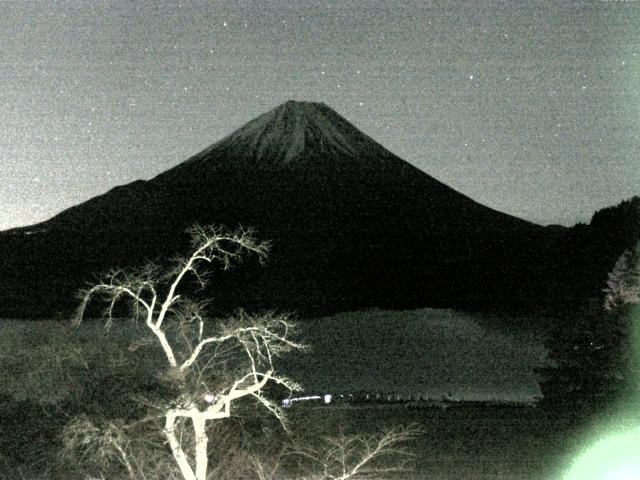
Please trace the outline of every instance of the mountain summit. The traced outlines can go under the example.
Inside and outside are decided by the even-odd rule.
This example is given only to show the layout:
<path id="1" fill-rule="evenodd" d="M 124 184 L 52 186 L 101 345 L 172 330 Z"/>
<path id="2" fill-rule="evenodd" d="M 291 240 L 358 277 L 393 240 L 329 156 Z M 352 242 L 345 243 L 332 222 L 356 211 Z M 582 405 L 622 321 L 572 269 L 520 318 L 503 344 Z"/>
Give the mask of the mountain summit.
<path id="1" fill-rule="evenodd" d="M 520 219 L 489 209 L 447 186 L 400 158 L 366 135 L 334 110 L 323 103 L 288 101 L 254 119 L 192 157 L 152 179 L 147 184 L 173 195 L 177 203 L 184 203 L 188 197 L 199 196 L 205 186 L 224 185 L 226 195 L 216 201 L 232 209 L 245 202 L 261 204 L 249 207 L 255 211 L 262 211 L 267 204 L 280 211 L 301 207 L 297 202 L 316 208 L 326 216 L 352 213 L 372 219 L 378 209 L 384 210 L 384 215 L 407 216 L 403 224 L 410 225 L 408 211 L 426 211 L 412 228 L 425 222 L 452 222 L 462 228 L 471 224 L 488 226 L 499 224 L 508 230 L 521 228 L 534 229 L 539 227 Z M 294 215 L 306 224 L 308 211 L 302 211 Z M 328 219 L 323 224 L 336 224 Z M 320 205 L 308 200 L 313 197 Z M 369 207 L 373 210 L 359 212 Z"/>
<path id="2" fill-rule="evenodd" d="M 375 178 L 384 178 L 388 181 L 405 176 L 416 177 L 417 169 L 393 154 L 362 132 L 331 108 L 322 103 L 289 101 L 261 115 L 182 163 L 151 180 L 166 184 L 202 183 L 203 179 L 214 182 L 221 174 L 228 175 L 260 176 L 261 182 L 268 182 L 278 176 L 282 177 L 278 181 L 291 185 L 295 176 L 298 182 L 302 178 L 318 183 L 346 182 L 348 177 L 361 186 Z"/>
<path id="3" fill-rule="evenodd" d="M 289 101 L 253 120 L 196 155 L 152 179 L 124 185 L 67 210 L 39 225 L 0 233 L 0 316 L 49 315 L 74 308 L 74 293 L 97 274 L 109 268 L 135 266 L 151 259 L 164 259 L 190 248 L 186 229 L 194 223 L 255 226 L 260 239 L 270 240 L 274 246 L 265 269 L 247 262 L 234 272 L 217 274 L 209 292 L 220 310 L 242 307 L 295 311 L 303 315 L 377 307 L 400 309 L 433 306 L 481 308 L 541 302 L 556 294 L 550 265 L 560 264 L 555 251 L 561 231 L 552 231 L 480 205 L 389 152 L 325 104 Z"/>
<path id="4" fill-rule="evenodd" d="M 303 102 L 291 100 L 259 116 L 223 139 L 209 147 L 189 160 L 186 165 L 209 160 L 227 152 L 243 157 L 237 163 L 265 169 L 278 169 L 311 158 L 342 156 L 353 158 L 360 156 L 373 157 L 385 157 L 392 154 L 360 131 L 332 109 L 322 103 Z"/>

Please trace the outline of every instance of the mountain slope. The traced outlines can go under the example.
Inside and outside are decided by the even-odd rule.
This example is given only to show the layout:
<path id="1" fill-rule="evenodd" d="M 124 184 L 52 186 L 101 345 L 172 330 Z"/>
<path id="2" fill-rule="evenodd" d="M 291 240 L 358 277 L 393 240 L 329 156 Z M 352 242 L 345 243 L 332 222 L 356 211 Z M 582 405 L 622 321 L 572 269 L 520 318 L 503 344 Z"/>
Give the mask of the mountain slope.
<path id="1" fill-rule="evenodd" d="M 553 250 L 563 232 L 544 228 L 482 206 L 390 153 L 324 104 L 288 102 L 260 116 L 193 157 L 150 180 L 124 185 L 72 208 L 39 225 L 0 234 L 0 252 L 6 260 L 0 270 L 0 315 L 47 315 L 73 307 L 73 293 L 95 274 L 114 266 L 133 266 L 148 259 L 165 258 L 188 248 L 187 227 L 196 222 L 252 226 L 274 245 L 266 268 L 258 268 L 249 261 L 232 274 L 216 274 L 209 292 L 221 310 L 237 307 L 295 310 L 304 315 L 373 307 L 406 308 L 430 306 L 450 306 L 480 308 L 516 308 L 550 298 L 550 286 L 544 281 L 555 261 Z"/>

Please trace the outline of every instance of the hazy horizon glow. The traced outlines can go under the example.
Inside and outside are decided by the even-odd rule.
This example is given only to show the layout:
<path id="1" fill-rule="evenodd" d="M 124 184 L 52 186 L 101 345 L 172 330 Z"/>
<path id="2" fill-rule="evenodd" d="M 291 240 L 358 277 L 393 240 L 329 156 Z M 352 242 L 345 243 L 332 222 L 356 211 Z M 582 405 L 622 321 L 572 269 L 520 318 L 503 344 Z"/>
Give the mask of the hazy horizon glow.
<path id="1" fill-rule="evenodd" d="M 228 1 L 143 2 L 62 0 L 57 2 L 0 1 L 0 106 L 3 120 L 0 124 L 1 229 L 39 222 L 114 187 L 139 179 L 149 179 L 184 160 L 260 114 L 289 99 L 323 101 L 385 147 L 451 187 L 492 208 L 542 224 L 587 222 L 595 210 L 639 194 L 640 107 L 640 3 L 602 0 L 518 2 L 491 0 L 474 2 L 473 9 L 453 0 L 436 3 L 413 0 L 401 3 L 376 0 L 363 4 L 354 0 L 307 2 L 276 0 L 262 6 L 248 0 Z"/>

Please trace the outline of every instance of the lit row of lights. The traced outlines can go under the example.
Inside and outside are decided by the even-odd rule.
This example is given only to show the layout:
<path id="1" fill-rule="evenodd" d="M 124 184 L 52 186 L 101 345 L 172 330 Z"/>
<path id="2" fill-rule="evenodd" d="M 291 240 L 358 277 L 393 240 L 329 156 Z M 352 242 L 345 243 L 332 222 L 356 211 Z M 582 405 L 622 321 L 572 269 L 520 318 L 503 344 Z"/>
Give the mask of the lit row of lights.
<path id="1" fill-rule="evenodd" d="M 319 395 L 315 395 L 296 397 L 287 398 L 282 400 L 282 407 L 285 408 L 291 407 L 293 403 L 303 401 L 318 400 L 322 400 L 324 404 L 330 404 L 332 400 L 332 394 L 326 393 L 321 396 Z"/>

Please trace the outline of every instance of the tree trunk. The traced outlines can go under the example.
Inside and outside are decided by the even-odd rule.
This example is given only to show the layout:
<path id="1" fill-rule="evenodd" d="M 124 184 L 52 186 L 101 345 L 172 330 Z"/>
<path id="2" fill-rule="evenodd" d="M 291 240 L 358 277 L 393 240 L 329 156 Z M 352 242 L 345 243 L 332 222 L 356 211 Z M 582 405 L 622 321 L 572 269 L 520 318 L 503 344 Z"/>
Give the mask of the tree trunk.
<path id="1" fill-rule="evenodd" d="M 173 455 L 179 467 L 184 480 L 200 480 L 194 473 L 178 440 L 175 433 L 175 425 L 176 417 L 169 411 L 166 416 L 164 433 L 168 441 Z"/>
<path id="2" fill-rule="evenodd" d="M 195 445 L 196 455 L 196 480 L 206 480 L 207 475 L 208 461 L 207 449 L 208 445 L 208 439 L 206 431 L 206 419 L 196 417 L 192 417 L 192 420 L 194 429 L 196 446 Z"/>

